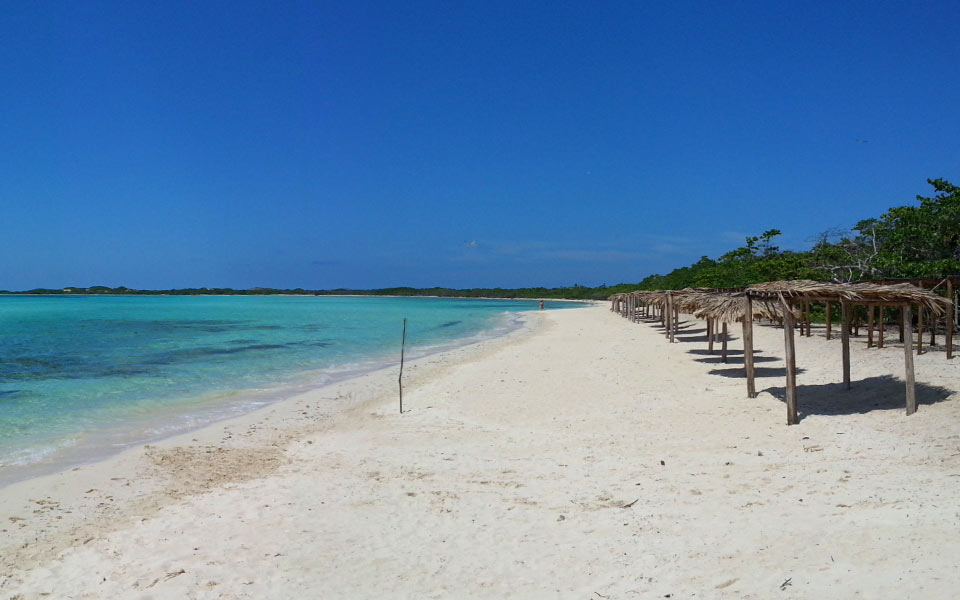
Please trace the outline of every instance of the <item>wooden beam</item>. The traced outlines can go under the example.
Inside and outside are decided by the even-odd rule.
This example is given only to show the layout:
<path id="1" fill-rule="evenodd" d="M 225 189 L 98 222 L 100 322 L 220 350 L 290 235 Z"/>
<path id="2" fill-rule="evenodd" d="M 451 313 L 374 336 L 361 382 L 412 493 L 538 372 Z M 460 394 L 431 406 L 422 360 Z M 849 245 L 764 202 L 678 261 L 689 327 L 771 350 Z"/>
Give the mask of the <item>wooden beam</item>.
<path id="1" fill-rule="evenodd" d="M 722 324 L 721 345 L 721 349 L 722 361 L 725 365 L 727 362 L 727 355 L 728 333 L 728 326 L 726 320 Z"/>
<path id="2" fill-rule="evenodd" d="M 906 394 L 906 410 L 907 416 L 915 413 L 917 409 L 915 387 L 915 381 L 914 362 L 912 350 L 912 321 L 911 306 L 908 304 L 903 307 L 904 314 L 905 340 L 904 344 L 905 358 Z"/>
<path id="3" fill-rule="evenodd" d="M 786 370 L 786 393 L 787 415 L 787 425 L 798 424 L 797 398 L 796 391 L 796 371 L 794 329 L 794 322 L 795 318 L 789 300 L 783 299 L 784 315 L 785 364 Z"/>
<path id="4" fill-rule="evenodd" d="M 756 398 L 753 346 L 753 322 L 752 301 L 749 295 L 746 296 L 746 311 L 742 320 L 743 333 L 744 361 L 747 384 L 748 398 Z"/>
<path id="5" fill-rule="evenodd" d="M 868 328 L 867 339 L 867 348 L 872 348 L 874 340 L 873 332 L 874 322 L 874 311 L 875 309 L 873 305 L 868 306 L 867 330 Z"/>
<path id="6" fill-rule="evenodd" d="M 707 321 L 708 352 L 708 353 L 713 355 L 714 347 L 714 338 L 713 333 L 714 323 L 713 319 L 708 318 Z"/>
<path id="7" fill-rule="evenodd" d="M 669 341 L 669 320 L 666 316 L 669 314 L 670 298 L 668 294 L 664 299 L 663 305 L 661 307 L 661 321 L 664 328 L 664 334 Z"/>
<path id="8" fill-rule="evenodd" d="M 832 303 L 827 301 L 825 306 L 826 318 L 826 339 L 829 340 L 831 339 L 832 323 L 831 316 L 832 318 L 831 311 Z"/>
<path id="9" fill-rule="evenodd" d="M 843 379 L 846 389 L 851 389 L 850 372 L 850 337 L 849 333 L 852 308 L 847 302 L 841 300 L 842 324 L 842 331 L 841 335 L 842 343 L 842 359 Z"/>
<path id="10" fill-rule="evenodd" d="M 672 325 L 670 335 L 670 339 L 671 343 L 676 342 L 675 337 L 678 332 L 679 314 L 679 308 L 671 303 L 673 307 L 672 310 Z"/>

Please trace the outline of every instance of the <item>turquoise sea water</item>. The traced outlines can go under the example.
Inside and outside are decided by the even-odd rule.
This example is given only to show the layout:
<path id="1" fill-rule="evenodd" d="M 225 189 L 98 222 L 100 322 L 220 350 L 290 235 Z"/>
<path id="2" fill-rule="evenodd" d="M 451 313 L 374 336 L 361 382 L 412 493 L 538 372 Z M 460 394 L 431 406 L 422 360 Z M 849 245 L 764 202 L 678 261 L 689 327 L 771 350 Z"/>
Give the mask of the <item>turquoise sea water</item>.
<path id="1" fill-rule="evenodd" d="M 538 308 L 536 302 L 415 298 L 295 297 L 39 296 L 0 296 L 0 485 L 108 455 L 130 445 L 163 437 L 246 411 L 313 387 L 398 362 L 403 317 L 407 318 L 407 352 L 410 357 L 506 332 L 518 326 L 517 313 Z"/>

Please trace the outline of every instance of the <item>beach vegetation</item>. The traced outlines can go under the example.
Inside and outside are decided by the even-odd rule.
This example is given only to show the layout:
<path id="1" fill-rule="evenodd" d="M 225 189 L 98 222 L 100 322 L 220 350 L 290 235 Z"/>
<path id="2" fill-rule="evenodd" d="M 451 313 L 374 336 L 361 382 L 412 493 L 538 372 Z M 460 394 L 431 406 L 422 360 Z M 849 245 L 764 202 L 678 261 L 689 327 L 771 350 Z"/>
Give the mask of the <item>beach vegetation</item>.
<path id="1" fill-rule="evenodd" d="M 745 239 L 745 245 L 725 253 L 715 260 L 705 256 L 692 265 L 676 269 L 665 275 L 652 275 L 642 280 L 634 289 L 680 289 L 688 287 L 737 288 L 767 281 L 798 279 L 845 282 L 885 279 L 941 277 L 960 273 L 960 188 L 943 179 L 930 179 L 929 183 L 936 193 L 932 197 L 916 196 L 917 204 L 893 207 L 879 217 L 860 220 L 849 230 L 829 230 L 817 236 L 812 247 L 805 251 L 780 250 L 773 242 L 782 232 L 774 228 Z"/>

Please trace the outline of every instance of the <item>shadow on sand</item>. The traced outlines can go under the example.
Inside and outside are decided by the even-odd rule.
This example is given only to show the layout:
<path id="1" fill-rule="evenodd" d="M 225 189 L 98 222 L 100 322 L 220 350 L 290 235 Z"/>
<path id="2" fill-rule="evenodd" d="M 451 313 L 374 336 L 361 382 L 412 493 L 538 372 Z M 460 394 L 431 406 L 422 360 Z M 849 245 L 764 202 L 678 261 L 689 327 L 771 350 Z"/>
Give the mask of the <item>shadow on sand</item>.
<path id="1" fill-rule="evenodd" d="M 842 383 L 797 386 L 797 401 L 801 421 L 804 415 L 842 415 L 861 414 L 879 410 L 905 410 L 905 382 L 891 375 L 885 375 L 853 381 L 851 390 L 847 390 Z M 915 387 L 918 406 L 934 404 L 946 400 L 954 392 L 946 388 L 917 382 Z M 764 390 L 785 403 L 785 387 L 771 387 Z"/>
<path id="2" fill-rule="evenodd" d="M 755 378 L 786 377 L 786 367 L 754 367 Z M 736 368 L 717 369 L 713 369 L 708 372 L 709 374 L 732 378 L 746 378 L 745 369 L 742 367 L 734 367 Z M 801 368 L 797 368 L 797 373 L 801 374 L 806 371 Z M 757 362 L 757 356 L 754 361 Z"/>
<path id="3" fill-rule="evenodd" d="M 732 356 L 728 356 L 727 362 L 723 363 L 722 358 L 717 351 L 714 354 L 703 358 L 695 358 L 694 361 L 709 364 L 744 365 L 744 358 L 742 355 Z M 754 356 L 754 363 L 773 362 L 782 361 L 782 359 L 776 357 L 760 356 Z"/>

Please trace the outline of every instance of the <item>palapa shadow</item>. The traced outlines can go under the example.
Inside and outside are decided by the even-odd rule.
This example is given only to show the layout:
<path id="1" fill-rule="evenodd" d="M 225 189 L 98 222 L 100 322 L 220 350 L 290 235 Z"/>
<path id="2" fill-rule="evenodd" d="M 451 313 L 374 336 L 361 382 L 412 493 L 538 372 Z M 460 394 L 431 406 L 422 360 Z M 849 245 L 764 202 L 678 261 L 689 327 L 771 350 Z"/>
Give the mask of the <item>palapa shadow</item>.
<path id="1" fill-rule="evenodd" d="M 716 350 L 711 354 L 708 349 L 691 349 L 686 352 L 690 354 L 701 355 L 717 355 L 719 351 Z M 737 349 L 728 349 L 727 353 L 728 356 L 737 355 L 742 355 L 744 351 Z M 762 354 L 763 350 L 754 350 L 754 355 Z"/>
<path id="2" fill-rule="evenodd" d="M 722 358 L 716 351 L 714 354 L 703 358 L 695 358 L 694 361 L 709 364 L 724 364 L 733 365 L 735 364 L 744 365 L 744 358 L 742 354 L 737 356 L 729 356 L 725 364 L 722 360 Z M 754 363 L 767 362 L 775 362 L 782 361 L 781 358 L 765 356 L 754 356 Z"/>
<path id="3" fill-rule="evenodd" d="M 786 367 L 755 367 L 754 372 L 756 378 L 771 377 L 786 377 Z M 711 369 L 708 374 L 721 376 L 731 378 L 746 378 L 745 368 L 741 367 L 736 367 L 725 369 Z M 805 369 L 797 368 L 796 370 L 797 374 L 805 372 Z"/>
<path id="4" fill-rule="evenodd" d="M 905 381 L 890 374 L 852 381 L 852 389 L 847 390 L 842 383 L 797 386 L 798 407 L 801 421 L 804 415 L 812 414 L 825 415 L 841 415 L 862 414 L 879 410 L 905 410 Z M 916 397 L 918 405 L 930 405 L 947 400 L 954 392 L 947 388 L 916 382 Z M 786 387 L 771 387 L 764 390 L 783 402 L 786 402 Z"/>

